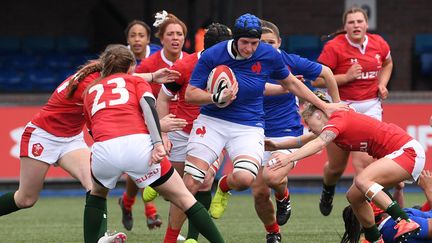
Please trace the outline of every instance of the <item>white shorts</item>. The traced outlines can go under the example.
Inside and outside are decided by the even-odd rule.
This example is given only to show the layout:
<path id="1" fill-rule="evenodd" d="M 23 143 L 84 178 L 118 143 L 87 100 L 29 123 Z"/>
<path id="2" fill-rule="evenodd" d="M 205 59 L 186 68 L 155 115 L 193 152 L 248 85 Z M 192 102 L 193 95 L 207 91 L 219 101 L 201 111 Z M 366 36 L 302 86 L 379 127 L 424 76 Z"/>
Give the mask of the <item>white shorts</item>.
<path id="1" fill-rule="evenodd" d="M 376 99 L 372 99 L 361 101 L 350 101 L 352 100 L 341 101 L 342 104 L 347 104 L 354 108 L 356 112 L 364 114 L 376 119 L 380 121 L 382 121 L 382 115 L 383 111 L 381 101 L 379 98 L 374 98 Z"/>
<path id="2" fill-rule="evenodd" d="M 187 154 L 198 158 L 205 161 L 210 165 L 216 160 L 224 147 L 228 153 L 229 157 L 233 159 L 241 155 L 250 156 L 260 163 L 262 162 L 264 149 L 264 131 L 262 128 L 243 125 L 200 114 L 194 122 L 187 147 Z"/>
<path id="3" fill-rule="evenodd" d="M 20 157 L 27 157 L 35 159 L 44 162 L 48 164 L 55 164 L 61 158 L 66 154 L 72 151 L 85 148 L 89 148 L 88 147 L 84 140 L 83 136 L 83 132 L 75 136 L 69 137 L 58 137 L 31 123 L 28 123 L 26 126 L 22 135 L 20 146 Z"/>
<path id="4" fill-rule="evenodd" d="M 115 138 L 101 142 L 94 143 L 92 147 L 91 164 L 92 175 L 97 181 L 107 188 L 111 189 L 115 188 L 117 182 L 121 175 L 124 173 L 128 174 L 135 182 L 139 188 L 143 188 L 161 177 L 161 164 L 154 164 L 150 165 L 151 156 L 151 152 L 153 148 L 150 135 L 146 134 L 134 134 Z"/>
<path id="5" fill-rule="evenodd" d="M 425 160 L 426 158 L 424 149 L 421 144 L 417 141 L 413 139 L 404 145 L 398 150 L 392 153 L 385 156 L 385 158 L 391 159 L 397 163 L 409 173 L 412 175 L 412 180 L 407 181 L 405 182 L 411 183 L 417 181 L 418 178 L 425 165 Z"/>
<path id="6" fill-rule="evenodd" d="M 186 159 L 186 151 L 189 138 L 189 134 L 183 131 L 174 131 L 168 133 L 168 137 L 170 141 L 172 144 L 172 148 L 169 156 L 169 160 L 173 162 L 184 162 Z"/>
<path id="7" fill-rule="evenodd" d="M 273 153 L 278 152 L 286 154 L 292 153 L 298 149 L 280 149 L 282 150 L 270 151 L 265 151 L 264 153 L 264 157 L 263 161 L 261 165 L 264 166 L 266 166 L 268 162 L 268 161 Z M 282 141 L 284 141 L 288 139 L 296 138 L 297 137 L 290 136 L 286 136 L 284 137 L 267 137 L 266 139 L 272 140 L 277 142 Z M 296 165 L 296 162 L 295 163 Z"/>

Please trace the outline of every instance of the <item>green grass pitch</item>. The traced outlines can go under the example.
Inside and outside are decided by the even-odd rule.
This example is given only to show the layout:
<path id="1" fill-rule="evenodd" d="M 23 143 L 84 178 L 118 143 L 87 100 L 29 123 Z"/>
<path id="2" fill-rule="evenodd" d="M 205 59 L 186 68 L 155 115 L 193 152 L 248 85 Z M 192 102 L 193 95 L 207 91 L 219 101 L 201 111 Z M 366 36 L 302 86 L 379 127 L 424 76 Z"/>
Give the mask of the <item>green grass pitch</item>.
<path id="1" fill-rule="evenodd" d="M 83 242 L 82 232 L 84 197 L 43 197 L 33 208 L 0 217 L 0 234 L 3 242 L 6 238 L 8 242 Z M 347 204 L 343 194 L 336 194 L 333 212 L 327 218 L 321 215 L 318 208 L 319 194 L 292 194 L 291 198 L 293 210 L 292 215 L 287 224 L 281 227 L 283 242 L 309 242 L 313 243 L 322 242 L 340 242 L 340 236 L 343 232 L 343 225 L 341 215 L 342 210 Z M 247 195 L 235 195 L 231 197 L 226 211 L 222 218 L 216 221 L 217 225 L 222 233 L 227 243 L 243 243 L 265 242 L 265 231 L 254 210 L 252 196 Z M 117 203 L 117 197 L 110 196 L 108 200 L 108 229 L 126 232 L 128 236 L 128 242 L 162 242 L 166 227 L 168 211 L 168 203 L 159 197 L 156 201 L 159 212 L 163 216 L 164 222 L 161 229 L 151 231 L 147 229 L 143 212 L 143 203 L 138 199 L 133 209 L 134 219 L 134 227 L 131 232 L 124 231 L 121 222 L 121 213 Z M 406 205 L 410 206 L 424 202 L 424 197 L 422 193 L 406 193 Z M 186 226 L 182 229 L 182 234 L 186 234 L 187 230 Z M 208 242 L 200 238 L 199 242 Z"/>

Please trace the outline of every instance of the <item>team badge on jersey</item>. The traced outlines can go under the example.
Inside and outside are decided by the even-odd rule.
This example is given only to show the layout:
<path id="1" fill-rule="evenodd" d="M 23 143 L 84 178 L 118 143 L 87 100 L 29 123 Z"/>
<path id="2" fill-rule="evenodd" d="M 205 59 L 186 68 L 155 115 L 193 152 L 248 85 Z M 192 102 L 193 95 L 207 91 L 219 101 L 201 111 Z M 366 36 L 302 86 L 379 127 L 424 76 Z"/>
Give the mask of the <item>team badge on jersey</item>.
<path id="1" fill-rule="evenodd" d="M 41 155 L 44 149 L 44 147 L 39 143 L 35 143 L 37 144 L 33 144 L 32 147 L 32 154 L 36 157 Z"/>
<path id="2" fill-rule="evenodd" d="M 376 54 L 375 57 L 377 59 L 377 63 L 380 64 L 381 64 L 381 55 L 380 54 Z"/>
<path id="3" fill-rule="evenodd" d="M 206 130 L 205 126 L 203 126 L 201 127 L 196 129 L 196 134 L 200 136 L 201 137 L 203 137 L 205 135 L 206 131 Z"/>
<path id="4" fill-rule="evenodd" d="M 260 62 L 255 62 L 257 63 L 253 64 L 251 68 L 252 72 L 257 73 L 255 74 L 260 74 L 262 67 Z"/>

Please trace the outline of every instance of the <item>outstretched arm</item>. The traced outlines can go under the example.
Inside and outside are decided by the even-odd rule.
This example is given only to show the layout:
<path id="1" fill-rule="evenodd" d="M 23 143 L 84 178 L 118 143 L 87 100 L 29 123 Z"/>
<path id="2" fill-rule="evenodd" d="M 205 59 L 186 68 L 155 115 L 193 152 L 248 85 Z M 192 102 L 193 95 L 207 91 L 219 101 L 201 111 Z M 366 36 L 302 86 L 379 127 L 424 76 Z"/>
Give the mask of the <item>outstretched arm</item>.
<path id="1" fill-rule="evenodd" d="M 333 132 L 328 130 L 324 130 L 318 137 L 313 140 L 309 142 L 293 153 L 289 154 L 280 154 L 282 153 L 275 154 L 275 157 L 271 163 L 269 161 L 268 166 L 275 170 L 284 167 L 288 164 L 310 156 L 320 151 L 330 143 L 336 138 L 336 134 Z"/>

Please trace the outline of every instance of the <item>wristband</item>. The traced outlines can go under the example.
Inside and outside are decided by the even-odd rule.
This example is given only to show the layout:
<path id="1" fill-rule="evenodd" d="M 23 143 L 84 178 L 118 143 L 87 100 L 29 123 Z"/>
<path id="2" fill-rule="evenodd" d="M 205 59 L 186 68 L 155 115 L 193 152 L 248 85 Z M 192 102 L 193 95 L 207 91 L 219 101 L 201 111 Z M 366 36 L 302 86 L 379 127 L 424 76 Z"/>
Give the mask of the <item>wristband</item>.
<path id="1" fill-rule="evenodd" d="M 301 138 L 299 135 L 297 138 L 297 144 L 300 148 L 303 144 L 301 140 Z"/>

